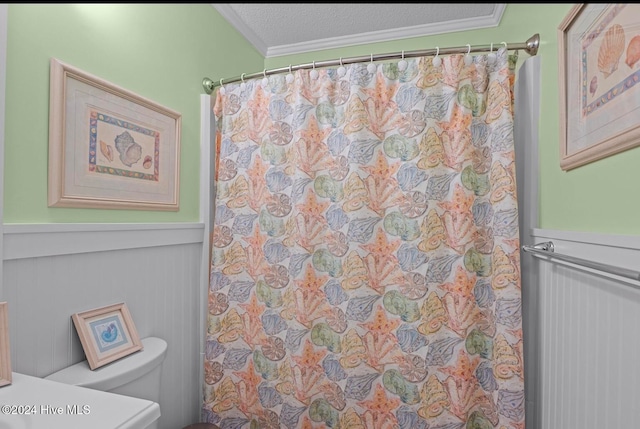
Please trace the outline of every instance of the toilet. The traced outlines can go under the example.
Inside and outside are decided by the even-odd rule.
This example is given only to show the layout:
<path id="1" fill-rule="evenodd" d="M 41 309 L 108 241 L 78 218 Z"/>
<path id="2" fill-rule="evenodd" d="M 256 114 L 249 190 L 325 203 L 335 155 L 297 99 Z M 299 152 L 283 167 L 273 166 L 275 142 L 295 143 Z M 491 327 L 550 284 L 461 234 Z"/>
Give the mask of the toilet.
<path id="1" fill-rule="evenodd" d="M 159 404 L 160 390 L 161 368 L 167 352 L 167 343 L 162 339 L 155 337 L 149 337 L 141 340 L 143 345 L 143 349 L 97 369 L 92 371 L 86 360 L 49 375 L 45 379 L 58 382 L 148 400 Z M 157 420 L 152 424 L 143 429 L 156 429 L 158 424 Z"/>

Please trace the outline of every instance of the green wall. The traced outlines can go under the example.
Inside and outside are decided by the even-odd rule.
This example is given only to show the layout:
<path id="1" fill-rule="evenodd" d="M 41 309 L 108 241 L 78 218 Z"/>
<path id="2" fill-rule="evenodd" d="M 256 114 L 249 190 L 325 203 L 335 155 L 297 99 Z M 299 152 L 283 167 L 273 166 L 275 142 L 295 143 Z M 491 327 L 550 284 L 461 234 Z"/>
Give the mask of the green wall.
<path id="1" fill-rule="evenodd" d="M 49 5 L 9 4 L 8 20 L 4 184 L 4 223 L 50 223 L 73 222 L 85 223 L 152 222 L 197 222 L 199 217 L 200 97 L 204 92 L 201 82 L 204 76 L 214 78 L 236 75 L 248 69 L 262 69 L 264 58 L 209 4 L 55 4 Z M 51 56 L 176 111 L 182 114 L 180 181 L 180 210 L 176 212 L 55 208 L 47 208 L 48 134 L 49 104 L 49 63 Z"/>
<path id="2" fill-rule="evenodd" d="M 640 149 L 636 148 L 566 172 L 559 168 L 559 108 L 557 65 L 557 27 L 573 4 L 508 4 L 499 27 L 385 42 L 265 59 L 208 4 L 33 5 L 13 3 L 9 6 L 5 148 L 5 185 L 4 218 L 6 223 L 105 222 L 170 222 L 197 221 L 199 184 L 199 95 L 203 93 L 201 82 L 205 76 L 215 80 L 277 67 L 350 56 L 447 46 L 524 41 L 539 32 L 542 75 L 540 138 L 540 228 L 619 234 L 640 234 L 640 222 L 636 221 L 640 206 L 634 187 L 640 180 Z M 47 208 L 47 174 L 49 57 L 57 58 L 182 113 L 181 202 L 179 212 L 67 209 Z M 529 56 L 520 52 L 520 64 Z"/>
<path id="3" fill-rule="evenodd" d="M 541 58 L 541 119 L 539 129 L 540 174 L 539 179 L 539 227 L 547 229 L 633 235 L 640 234 L 640 200 L 635 186 L 640 182 L 640 148 L 636 148 L 566 172 L 559 167 L 559 116 L 557 28 L 573 5 L 574 4 L 508 4 L 499 26 L 492 28 L 349 47 L 267 59 L 265 65 L 268 69 L 295 64 L 353 56 L 432 48 L 436 46 L 463 46 L 468 43 L 477 44 L 508 42 L 523 42 L 536 33 L 540 34 L 541 42 L 538 54 Z M 519 65 L 529 56 L 521 51 Z"/>

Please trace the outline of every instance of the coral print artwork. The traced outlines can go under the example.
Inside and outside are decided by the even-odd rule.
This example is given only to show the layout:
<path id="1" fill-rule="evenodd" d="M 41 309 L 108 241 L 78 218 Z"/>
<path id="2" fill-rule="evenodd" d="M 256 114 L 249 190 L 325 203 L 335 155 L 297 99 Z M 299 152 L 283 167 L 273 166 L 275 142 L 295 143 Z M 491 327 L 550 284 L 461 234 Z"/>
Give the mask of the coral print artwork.
<path id="1" fill-rule="evenodd" d="M 562 63 L 565 73 L 560 76 L 560 91 L 564 94 L 563 87 L 567 87 L 565 106 L 562 112 L 567 117 L 566 132 L 561 134 L 567 141 L 563 147 L 563 167 L 567 169 L 613 154 L 637 145 L 640 141 L 640 131 L 635 130 L 640 109 L 640 24 L 640 4 L 580 4 L 573 8 L 561 28 L 566 30 L 560 40 L 561 54 L 565 59 Z"/>

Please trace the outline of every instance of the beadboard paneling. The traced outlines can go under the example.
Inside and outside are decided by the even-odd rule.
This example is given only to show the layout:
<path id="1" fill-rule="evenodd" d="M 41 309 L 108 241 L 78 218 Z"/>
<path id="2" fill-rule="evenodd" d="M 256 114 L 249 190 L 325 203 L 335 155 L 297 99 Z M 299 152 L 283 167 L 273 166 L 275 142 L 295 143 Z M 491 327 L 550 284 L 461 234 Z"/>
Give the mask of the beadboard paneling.
<path id="1" fill-rule="evenodd" d="M 78 253 L 74 252 L 51 256 L 22 257 L 4 260 L 4 300 L 8 300 L 12 365 L 15 372 L 43 377 L 84 359 L 82 347 L 69 316 L 73 313 L 118 302 L 126 302 L 141 337 L 156 336 L 165 339 L 168 344 L 168 353 L 163 365 L 160 406 L 162 414 L 160 425 L 161 429 L 174 429 L 198 421 L 201 401 L 200 358 L 200 331 L 199 309 L 202 256 L 202 237 L 198 242 L 186 244 L 171 244 L 172 238 L 160 245 Z M 74 236 L 75 232 L 57 232 L 51 244 L 58 241 L 61 248 L 68 248 L 67 235 Z M 88 234 L 103 234 L 99 230 Z M 8 255 L 13 251 L 9 243 Z M 192 234 L 187 227 L 185 235 Z M 184 242 L 194 241 L 187 237 Z"/>
<path id="2" fill-rule="evenodd" d="M 640 399 L 640 337 L 637 332 L 640 325 L 640 283 L 569 264 L 549 261 L 526 254 L 525 258 L 531 258 L 536 271 L 539 305 L 538 326 L 540 337 L 536 353 L 532 357 L 539 359 L 539 386 L 540 392 L 539 429 L 571 429 L 630 428 L 637 427 L 640 416 L 640 408 L 636 405 Z M 632 269 L 640 269 L 640 237 L 586 234 L 563 231 L 534 230 L 533 234 L 537 241 L 554 241 L 555 252 Z"/>

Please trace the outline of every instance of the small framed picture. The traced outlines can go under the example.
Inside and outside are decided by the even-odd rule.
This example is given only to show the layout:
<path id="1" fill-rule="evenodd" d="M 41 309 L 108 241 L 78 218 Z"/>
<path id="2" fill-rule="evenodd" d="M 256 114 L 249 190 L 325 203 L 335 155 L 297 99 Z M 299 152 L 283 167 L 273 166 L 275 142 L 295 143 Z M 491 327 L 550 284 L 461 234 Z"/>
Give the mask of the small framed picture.
<path id="1" fill-rule="evenodd" d="M 0 302 L 0 386 L 10 385 L 12 381 L 12 371 L 10 357 L 10 344 L 9 339 L 8 316 L 8 306 L 7 302 Z"/>
<path id="2" fill-rule="evenodd" d="M 81 342 L 91 370 L 95 369 L 119 359 L 142 349 L 142 344 L 128 309 L 125 303 L 119 303 L 108 306 L 76 313 L 71 316 Z"/>

